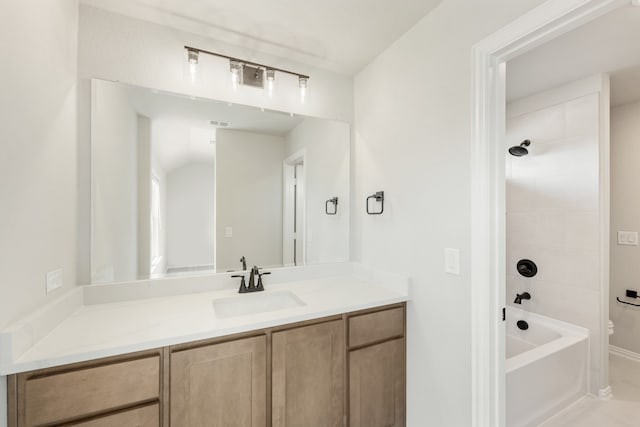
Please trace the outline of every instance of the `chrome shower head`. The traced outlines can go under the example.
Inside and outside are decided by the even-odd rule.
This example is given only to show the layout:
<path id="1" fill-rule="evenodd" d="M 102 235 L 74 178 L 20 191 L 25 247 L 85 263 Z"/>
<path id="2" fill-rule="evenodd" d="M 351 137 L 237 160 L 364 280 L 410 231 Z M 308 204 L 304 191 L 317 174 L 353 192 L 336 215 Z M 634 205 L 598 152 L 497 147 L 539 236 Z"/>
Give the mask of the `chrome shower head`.
<path id="1" fill-rule="evenodd" d="M 525 147 L 527 147 L 531 144 L 531 140 L 524 140 L 520 145 L 509 148 L 509 153 L 514 156 L 519 157 L 524 156 L 528 154 L 528 149 Z"/>

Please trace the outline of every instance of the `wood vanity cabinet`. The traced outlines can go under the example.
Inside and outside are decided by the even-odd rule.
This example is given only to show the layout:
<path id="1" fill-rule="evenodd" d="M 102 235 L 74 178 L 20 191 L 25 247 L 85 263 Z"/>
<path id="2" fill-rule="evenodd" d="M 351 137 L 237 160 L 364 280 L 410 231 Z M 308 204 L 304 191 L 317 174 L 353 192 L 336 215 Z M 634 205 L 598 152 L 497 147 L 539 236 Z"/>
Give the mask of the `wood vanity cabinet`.
<path id="1" fill-rule="evenodd" d="M 9 377 L 9 427 L 53 426 L 66 425 L 89 427 L 337 427 L 405 427 L 405 304 L 389 306 L 208 340 L 183 344 L 137 353 L 13 375 Z"/>

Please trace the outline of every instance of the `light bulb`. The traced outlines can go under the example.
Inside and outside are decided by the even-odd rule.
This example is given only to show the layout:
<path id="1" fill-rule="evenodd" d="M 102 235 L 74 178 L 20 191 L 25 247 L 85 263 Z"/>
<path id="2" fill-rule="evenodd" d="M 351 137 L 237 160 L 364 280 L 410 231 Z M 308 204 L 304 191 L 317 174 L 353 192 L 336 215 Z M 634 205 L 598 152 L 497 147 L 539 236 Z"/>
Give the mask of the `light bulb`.
<path id="1" fill-rule="evenodd" d="M 300 92 L 301 102 L 304 103 L 307 95 L 308 81 L 308 77 L 299 76 L 299 86 Z"/>
<path id="2" fill-rule="evenodd" d="M 273 97 L 274 90 L 275 86 L 275 70 L 271 69 L 266 69 L 266 84 L 267 92 L 269 97 Z"/>

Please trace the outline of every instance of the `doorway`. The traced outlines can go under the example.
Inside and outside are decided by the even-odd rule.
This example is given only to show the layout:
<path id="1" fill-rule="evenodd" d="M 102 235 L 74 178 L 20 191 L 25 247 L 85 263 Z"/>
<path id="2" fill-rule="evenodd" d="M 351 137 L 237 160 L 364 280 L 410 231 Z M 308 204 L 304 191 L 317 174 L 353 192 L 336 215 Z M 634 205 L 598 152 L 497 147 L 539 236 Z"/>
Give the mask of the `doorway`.
<path id="1" fill-rule="evenodd" d="M 576 0 L 550 0 L 481 42 L 474 47 L 474 81 L 472 153 L 472 235 L 471 282 L 472 296 L 472 426 L 505 426 L 505 326 L 503 316 L 506 298 L 505 197 L 505 136 L 506 62 L 542 44 L 583 25 L 623 5 L 628 5 L 629 1 L 601 0 L 582 1 Z M 597 280 L 601 295 L 609 295 L 607 246 L 601 245 L 601 257 L 603 261 Z M 601 242 L 608 242 L 608 199 L 599 201 Z M 597 326 L 601 330 L 607 330 L 609 308 L 607 299 L 601 298 Z M 600 334 L 595 338 L 600 345 L 601 361 L 608 359 L 608 335 Z M 597 367 L 602 376 L 599 380 L 599 384 L 608 384 L 608 364 Z M 608 188 L 608 170 L 601 175 L 606 179 L 598 183 L 602 188 Z"/>

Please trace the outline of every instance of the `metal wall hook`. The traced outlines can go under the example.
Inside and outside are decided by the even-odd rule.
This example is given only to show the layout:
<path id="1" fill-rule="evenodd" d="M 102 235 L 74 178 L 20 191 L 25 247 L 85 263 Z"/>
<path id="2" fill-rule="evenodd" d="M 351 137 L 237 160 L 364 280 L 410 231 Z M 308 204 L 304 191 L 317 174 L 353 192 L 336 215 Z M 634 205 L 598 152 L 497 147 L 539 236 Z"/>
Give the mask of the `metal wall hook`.
<path id="1" fill-rule="evenodd" d="M 325 213 L 328 215 L 336 215 L 337 213 L 338 197 L 334 197 L 325 201 Z M 333 212 L 332 213 L 329 209 L 329 204 L 333 204 L 334 206 Z"/>
<path id="2" fill-rule="evenodd" d="M 383 213 L 384 211 L 384 191 L 379 191 L 366 198 L 366 210 L 367 214 L 372 215 L 379 215 Z M 375 211 L 373 212 L 369 210 L 369 200 L 371 199 L 375 199 L 375 201 L 381 203 L 381 207 L 379 211 Z"/>
<path id="3" fill-rule="evenodd" d="M 618 297 L 616 298 L 618 302 L 624 304 L 633 306 L 638 307 L 640 307 L 640 304 L 634 304 L 629 302 L 623 301 Z"/>

